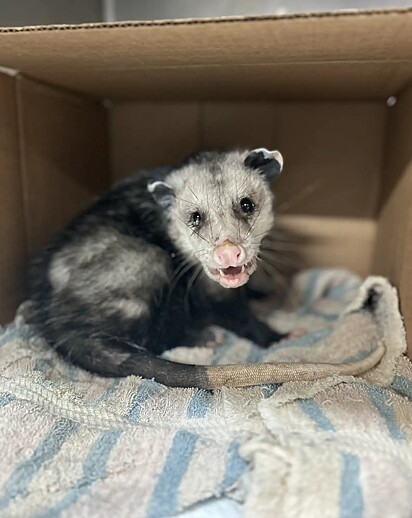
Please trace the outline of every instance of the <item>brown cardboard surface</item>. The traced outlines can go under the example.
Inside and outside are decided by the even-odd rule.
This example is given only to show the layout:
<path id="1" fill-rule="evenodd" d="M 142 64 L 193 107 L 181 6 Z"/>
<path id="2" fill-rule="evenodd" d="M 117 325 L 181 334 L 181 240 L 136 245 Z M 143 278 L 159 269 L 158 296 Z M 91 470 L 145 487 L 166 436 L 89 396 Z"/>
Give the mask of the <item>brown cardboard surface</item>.
<path id="1" fill-rule="evenodd" d="M 0 323 L 3 324 L 12 319 L 17 305 L 22 300 L 24 285 L 23 279 L 27 252 L 24 225 L 20 170 L 16 101 L 15 90 L 15 79 L 4 75 L 0 74 L 0 240 L 1 244 L 0 261 Z"/>
<path id="2" fill-rule="evenodd" d="M 406 238 L 404 245 L 404 260 L 402 272 L 399 285 L 400 301 L 401 310 L 404 318 L 408 341 L 408 354 L 411 359 L 412 357 L 412 292 L 411 288 L 412 284 L 412 211 L 410 211 L 405 229 Z M 408 202 L 409 204 L 412 197 L 412 167 L 409 165 L 408 174 L 408 191 L 410 195 Z"/>
<path id="3" fill-rule="evenodd" d="M 111 111 L 112 159 L 114 175 L 116 179 L 131 173 L 141 167 L 148 167 L 177 162 L 196 149 L 220 149 L 266 147 L 279 149 L 285 158 L 285 169 L 282 176 L 274 185 L 281 212 L 317 215 L 363 217 L 375 216 L 382 161 L 382 149 L 384 138 L 387 109 L 385 102 L 278 102 L 274 103 L 249 101 L 245 102 L 169 103 L 115 103 Z"/>
<path id="4" fill-rule="evenodd" d="M 0 30 L 0 63 L 47 82 L 102 97 L 136 99 L 180 99 L 311 98 L 383 98 L 398 92 L 412 77 L 412 10 L 394 10 L 389 12 L 281 17 L 239 18 L 224 20 L 192 20 L 157 23 L 143 22 L 108 25 L 69 26 Z"/>
<path id="5" fill-rule="evenodd" d="M 375 271 L 389 277 L 400 290 L 401 306 L 409 336 L 412 335 L 412 190 L 412 85 L 404 91 L 391 111 L 388 126 L 381 196 L 381 206 L 378 221 L 378 228 L 374 264 Z M 409 340 L 409 350 L 412 355 L 412 341 Z"/>
<path id="6" fill-rule="evenodd" d="M 177 163 L 190 153 L 201 147 L 199 128 L 199 103 L 174 103 L 116 103 L 110 111 L 111 156 L 112 162 L 113 178 L 117 180 L 133 173 L 140 168 L 148 168 Z"/>
<path id="7" fill-rule="evenodd" d="M 336 267 L 347 268 L 363 276 L 370 274 L 376 235 L 376 223 L 375 219 L 357 218 L 344 218 L 322 217 L 302 215 L 279 216 L 278 220 L 284 229 L 289 230 L 296 236 L 301 236 L 305 243 L 301 250 L 303 264 L 307 267 Z"/>
<path id="8" fill-rule="evenodd" d="M 388 122 L 386 132 L 386 147 L 383 148 L 382 153 L 384 157 L 384 169 L 382 177 L 382 181 L 379 204 L 382 209 L 404 172 L 412 157 L 412 82 L 397 98 L 397 102 L 388 112 Z"/>
<path id="9" fill-rule="evenodd" d="M 29 254 L 33 254 L 43 245 L 76 214 L 90 203 L 109 183 L 108 136 L 106 111 L 101 104 L 57 90 L 24 78 L 19 78 L 17 82 L 23 178 L 23 185 Z"/>

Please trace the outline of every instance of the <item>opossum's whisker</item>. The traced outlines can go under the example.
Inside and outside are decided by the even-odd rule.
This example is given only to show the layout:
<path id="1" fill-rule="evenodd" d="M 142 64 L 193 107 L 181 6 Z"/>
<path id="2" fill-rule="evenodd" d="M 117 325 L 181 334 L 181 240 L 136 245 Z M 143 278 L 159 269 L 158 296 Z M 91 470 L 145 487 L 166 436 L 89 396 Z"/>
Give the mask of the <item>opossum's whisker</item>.
<path id="1" fill-rule="evenodd" d="M 301 243 L 301 241 L 289 239 L 290 240 L 284 239 L 280 239 L 277 237 L 264 237 L 261 242 L 265 245 L 284 246 L 284 247 L 291 246 L 296 246 Z"/>
<path id="2" fill-rule="evenodd" d="M 328 201 L 330 202 L 343 195 L 354 192 L 356 189 L 353 187 L 349 187 L 345 189 L 335 189 L 332 195 L 328 197 Z M 304 195 L 303 198 L 296 199 L 296 198 L 292 199 L 291 201 L 294 205 L 302 199 L 306 197 L 317 189 L 313 188 L 312 190 Z M 280 207 L 280 213 L 278 207 L 278 213 L 283 214 L 287 213 L 291 206 L 287 206 L 286 210 L 284 210 L 284 207 Z M 317 181 L 318 184 L 324 183 L 322 184 L 326 186 L 326 182 Z M 288 202 L 288 200 L 281 204 L 282 205 Z M 319 188 L 319 185 L 315 186 Z"/>
<path id="3" fill-rule="evenodd" d="M 144 351 L 145 347 L 130 340 L 130 338 L 120 335 L 114 335 L 106 331 L 100 331 L 92 334 L 90 337 L 96 339 L 101 339 L 103 340 L 108 339 L 113 340 L 117 342 L 119 346 L 125 345 L 134 349 Z"/>
<path id="4" fill-rule="evenodd" d="M 200 261 L 209 253 L 206 251 L 202 252 L 201 254 L 197 256 L 197 255 L 195 256 L 198 261 Z"/>
<path id="5" fill-rule="evenodd" d="M 212 243 L 202 236 L 186 222 L 183 219 L 176 215 L 177 218 L 186 226 L 191 229 L 192 233 L 194 233 L 195 234 L 206 242 L 210 244 L 212 244 Z"/>
<path id="6" fill-rule="evenodd" d="M 180 279 L 192 268 L 193 268 L 193 264 L 190 262 L 184 266 L 180 271 L 178 275 L 175 275 L 173 279 L 169 289 L 168 300 L 169 301 L 172 293 Z"/>
<path id="7" fill-rule="evenodd" d="M 259 210 L 256 214 L 253 222 L 245 238 L 245 240 L 249 237 L 253 229 L 257 222 L 261 212 L 265 203 L 265 200 L 260 207 Z"/>
<path id="8" fill-rule="evenodd" d="M 248 176 L 245 176 L 245 178 L 240 187 L 236 190 L 236 194 L 239 195 L 239 193 L 242 189 L 248 180 Z"/>
<path id="9" fill-rule="evenodd" d="M 295 258 L 289 256 L 285 256 L 281 254 L 276 254 L 266 252 L 263 250 L 261 250 L 260 254 L 262 258 L 263 258 L 267 261 L 266 262 L 270 263 L 275 267 L 276 267 L 277 263 L 287 265 L 287 266 L 300 265 L 303 263 Z M 273 259 L 274 263 L 273 263 L 268 259 Z"/>
<path id="10" fill-rule="evenodd" d="M 294 197 L 284 202 L 277 206 L 277 213 L 284 213 L 301 201 L 308 197 L 311 194 L 317 190 L 322 182 L 318 180 L 310 184 L 305 187 Z"/>
<path id="11" fill-rule="evenodd" d="M 207 220 L 209 224 L 210 238 L 211 239 L 213 238 L 213 234 L 211 224 L 211 218 L 209 217 L 208 216 Z M 211 214 L 209 200 L 209 193 L 207 193 L 206 201 L 207 205 L 207 213 L 210 214 Z"/>
<path id="12" fill-rule="evenodd" d="M 194 284 L 198 278 L 203 268 L 200 264 L 196 269 L 189 281 L 187 285 L 186 290 L 184 301 L 184 306 L 186 313 L 190 313 L 189 300 L 190 292 Z"/>
<path id="13" fill-rule="evenodd" d="M 279 261 L 280 262 L 284 261 L 285 263 L 289 261 L 292 264 L 297 262 L 297 258 L 301 257 L 300 251 L 290 250 L 280 250 L 268 249 L 264 247 L 259 248 L 259 253 L 263 256 L 270 258 L 274 260 L 274 262 Z"/>
<path id="14" fill-rule="evenodd" d="M 240 219 L 237 219 L 237 240 L 239 243 L 240 239 Z M 238 195 L 240 188 L 237 187 L 237 176 L 235 175 L 234 179 L 235 183 L 236 195 Z M 219 185 L 219 193 L 220 191 L 221 187 Z M 237 199 L 236 201 L 233 203 L 237 203 Z"/>
<path id="15" fill-rule="evenodd" d="M 194 257 L 195 256 L 200 253 L 203 252 L 207 251 L 207 249 L 205 248 L 201 249 L 200 249 L 193 252 Z"/>
<path id="16" fill-rule="evenodd" d="M 193 265 L 190 257 L 188 258 L 183 259 L 175 269 L 174 272 L 174 276 L 172 280 L 178 275 L 183 268 L 190 264 L 191 265 Z"/>
<path id="17" fill-rule="evenodd" d="M 264 258 L 258 257 L 258 259 L 260 262 L 262 268 L 266 273 L 272 279 L 275 284 L 283 289 L 287 285 L 287 281 L 283 275 L 271 264 L 267 263 Z"/>
<path id="18" fill-rule="evenodd" d="M 270 233 L 270 229 L 266 229 L 266 230 L 258 234 L 253 234 L 254 239 L 255 238 L 258 238 L 268 233 L 269 231 Z"/>
<path id="19" fill-rule="evenodd" d="M 279 289 L 283 290 L 286 285 L 286 281 L 285 283 L 278 274 L 269 270 L 268 266 L 260 262 L 260 266 L 265 273 L 276 288 Z"/>
<path id="20" fill-rule="evenodd" d="M 285 244 L 281 242 L 277 242 L 275 241 L 271 242 L 268 244 L 263 241 L 261 245 L 261 249 L 265 250 L 282 251 L 286 250 L 287 251 L 291 251 L 298 250 L 301 248 L 296 244 L 297 245 L 289 244 Z M 259 244 L 259 242 L 251 242 L 254 244 Z"/>
<path id="21" fill-rule="evenodd" d="M 202 236 L 201 236 L 199 232 L 194 229 L 192 229 L 192 235 L 195 234 L 203 240 L 208 243 L 211 244 L 211 242 Z"/>
<path id="22" fill-rule="evenodd" d="M 173 286 L 173 284 L 176 280 L 176 284 L 180 278 L 184 275 L 186 271 L 192 267 L 193 265 L 190 259 L 189 259 L 182 261 L 178 267 L 174 270 L 173 276 L 170 282 L 170 286 Z"/>
<path id="23" fill-rule="evenodd" d="M 188 183 L 186 185 L 188 188 L 190 190 L 197 200 L 198 200 L 198 197 L 192 189 Z"/>
<path id="24" fill-rule="evenodd" d="M 175 194 L 175 198 L 179 200 L 190 204 L 197 207 L 198 204 L 197 204 L 193 202 L 177 196 Z"/>

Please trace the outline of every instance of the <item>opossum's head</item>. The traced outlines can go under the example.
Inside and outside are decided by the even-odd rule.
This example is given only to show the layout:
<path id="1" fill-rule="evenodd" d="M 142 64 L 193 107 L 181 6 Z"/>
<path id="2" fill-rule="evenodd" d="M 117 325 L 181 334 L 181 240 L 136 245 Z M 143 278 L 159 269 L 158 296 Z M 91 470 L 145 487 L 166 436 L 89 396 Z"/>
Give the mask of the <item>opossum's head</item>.
<path id="1" fill-rule="evenodd" d="M 164 209 L 168 222 L 168 232 L 179 251 L 196 262 L 200 262 L 206 274 L 222 286 L 228 288 L 236 288 L 246 283 L 256 268 L 259 250 L 262 240 L 270 230 L 274 221 L 270 183 L 282 171 L 283 159 L 279 152 L 260 148 L 252 151 L 223 153 L 208 152 L 200 153 L 188 159 L 183 166 L 171 173 L 167 178 L 167 182 L 153 182 L 148 185 L 148 190 L 159 205 Z"/>

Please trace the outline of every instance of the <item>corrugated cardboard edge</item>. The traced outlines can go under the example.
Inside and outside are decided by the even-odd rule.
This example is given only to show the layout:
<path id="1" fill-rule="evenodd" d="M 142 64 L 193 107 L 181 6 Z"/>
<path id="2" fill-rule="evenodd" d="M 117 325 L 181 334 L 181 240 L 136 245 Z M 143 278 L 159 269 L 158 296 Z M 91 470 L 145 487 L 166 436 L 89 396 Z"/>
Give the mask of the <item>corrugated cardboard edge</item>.
<path id="1" fill-rule="evenodd" d="M 15 307 L 24 299 L 24 285 L 23 274 L 27 260 L 26 231 L 24 220 L 24 204 L 22 194 L 21 159 L 20 154 L 20 134 L 17 113 L 17 96 L 14 78 L 1 74 L 0 79 L 0 134 L 1 138 L 0 145 L 0 236 L 2 244 L 0 259 L 0 322 L 4 323 L 13 318 Z"/>
<path id="2" fill-rule="evenodd" d="M 363 10 L 351 9 L 332 12 L 306 13 L 299 13 L 280 15 L 236 16 L 213 18 L 198 18 L 155 20 L 130 21 L 114 22 L 71 24 L 38 25 L 34 26 L 12 27 L 6 27 L 0 28 L 0 33 L 10 33 L 77 30 L 85 29 L 90 30 L 113 28 L 113 29 L 161 26 L 177 26 L 238 23 L 248 22 L 283 21 L 299 19 L 339 18 L 344 17 L 378 16 L 397 15 L 403 15 L 408 13 L 412 13 L 412 7 L 405 8 L 396 8 Z"/>

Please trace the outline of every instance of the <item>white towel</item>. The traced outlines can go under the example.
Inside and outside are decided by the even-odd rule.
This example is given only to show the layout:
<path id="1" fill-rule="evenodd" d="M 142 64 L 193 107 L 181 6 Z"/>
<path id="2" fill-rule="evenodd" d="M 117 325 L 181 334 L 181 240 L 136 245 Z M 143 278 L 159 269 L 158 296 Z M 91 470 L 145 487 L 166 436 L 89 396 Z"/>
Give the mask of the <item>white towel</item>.
<path id="1" fill-rule="evenodd" d="M 296 277 L 285 301 L 276 309 L 258 308 L 268 321 L 281 330 L 304 328 L 308 331 L 303 337 L 279 343 L 264 351 L 227 331 L 225 344 L 217 348 L 179 348 L 169 352 L 166 357 L 189 362 L 224 364 L 267 361 L 352 361 L 372 354 L 381 343 L 387 352 L 379 365 L 361 377 L 334 377 L 315 382 L 300 382 L 239 389 L 215 390 L 173 389 L 133 376 L 123 379 L 102 379 L 63 362 L 24 321 L 24 307 L 12 325 L 0 330 L 0 515 L 10 517 L 168 517 L 208 499 L 227 496 L 243 503 L 244 516 L 257 517 L 353 518 L 382 516 L 411 517 L 412 501 L 412 367 L 404 356 L 405 338 L 395 290 L 383 278 L 371 277 L 363 283 L 354 275 L 342 270 L 309 270 Z"/>

